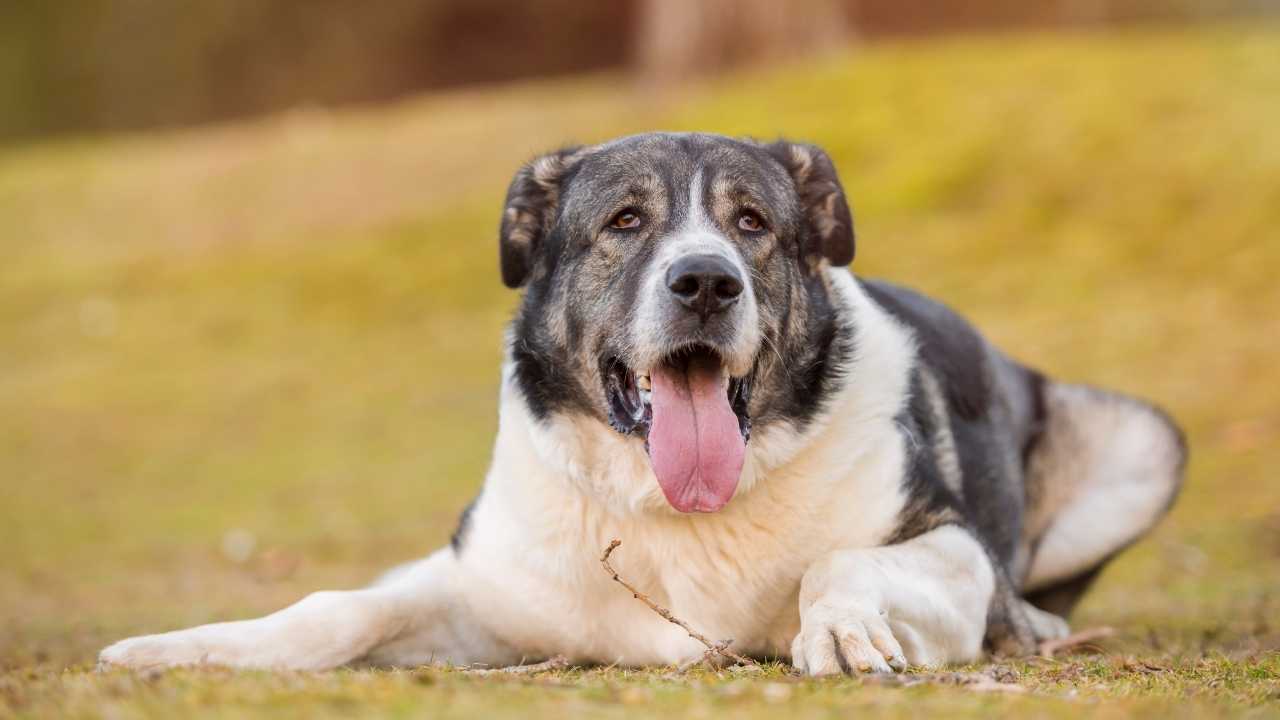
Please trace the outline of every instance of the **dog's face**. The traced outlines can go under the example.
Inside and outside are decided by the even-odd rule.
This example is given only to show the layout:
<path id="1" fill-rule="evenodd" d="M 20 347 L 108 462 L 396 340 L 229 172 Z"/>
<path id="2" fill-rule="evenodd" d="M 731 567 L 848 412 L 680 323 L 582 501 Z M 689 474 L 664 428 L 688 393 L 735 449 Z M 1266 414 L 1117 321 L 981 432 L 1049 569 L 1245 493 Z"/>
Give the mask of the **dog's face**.
<path id="1" fill-rule="evenodd" d="M 644 444 L 664 495 L 681 512 L 719 510 L 737 488 L 752 427 L 775 422 L 804 423 L 820 404 L 833 372 L 832 354 L 848 350 L 832 317 L 823 266 L 851 262 L 855 248 L 850 212 L 830 159 L 815 147 L 782 142 L 767 145 L 708 135 L 648 134 L 590 147 L 565 149 L 536 159 L 518 172 L 510 187 L 500 233 L 503 282 L 526 290 L 514 330 L 512 351 L 518 384 L 535 416 L 542 420 L 555 413 L 583 413 Z"/>

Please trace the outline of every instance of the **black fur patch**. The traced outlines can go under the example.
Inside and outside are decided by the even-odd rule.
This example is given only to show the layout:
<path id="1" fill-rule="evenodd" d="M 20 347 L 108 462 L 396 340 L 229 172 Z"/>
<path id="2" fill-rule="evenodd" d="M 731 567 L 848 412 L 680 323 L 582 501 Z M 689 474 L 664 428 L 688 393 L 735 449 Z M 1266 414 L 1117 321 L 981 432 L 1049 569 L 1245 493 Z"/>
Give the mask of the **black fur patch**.
<path id="1" fill-rule="evenodd" d="M 947 393 L 950 404 L 963 417 L 970 418 L 980 416 L 988 406 L 992 390 L 987 368 L 985 344 L 976 330 L 957 314 L 945 306 L 918 293 L 883 281 L 865 281 L 861 282 L 874 301 L 915 333 L 921 360 L 935 372 Z"/>
<path id="2" fill-rule="evenodd" d="M 907 406 L 897 419 L 897 423 L 904 436 L 907 459 L 904 481 L 905 494 L 908 499 L 899 516 L 897 530 L 886 540 L 887 544 L 900 543 L 947 524 L 964 524 L 963 504 L 947 487 L 933 450 L 935 435 L 939 432 L 923 386 L 920 369 L 913 372 L 910 390 L 911 396 Z"/>
<path id="3" fill-rule="evenodd" d="M 592 406 L 581 386 L 567 370 L 567 360 L 537 325 L 535 304 L 531 306 L 527 302 L 516 321 L 515 340 L 512 347 L 512 358 L 514 362 L 516 382 L 534 418 L 540 421 L 546 419 L 553 413 L 572 409 L 587 410 Z"/>
<path id="4" fill-rule="evenodd" d="M 1027 393 L 1031 400 L 1032 414 L 1031 422 L 1021 451 L 1022 465 L 1025 471 L 1028 465 L 1031 454 L 1045 430 L 1047 415 L 1046 401 L 1044 396 L 1046 380 L 1042 374 L 1033 370 L 1026 370 L 1026 381 Z"/>
<path id="5" fill-rule="evenodd" d="M 1021 536 L 1024 501 L 1021 456 L 1022 448 L 1012 439 L 1025 436 L 998 408 L 987 345 L 968 323 L 945 306 L 910 290 L 879 281 L 863 281 L 863 285 L 878 304 L 913 331 L 918 345 L 919 361 L 937 378 L 946 399 L 952 437 L 962 476 L 962 506 L 967 521 L 1006 569 L 1011 567 Z M 917 380 L 913 385 L 913 396 L 922 394 Z"/>
<path id="6" fill-rule="evenodd" d="M 1005 567 L 1011 567 L 1021 539 L 1024 510 L 1024 493 L 1022 485 L 1022 471 L 1010 431 L 996 426 L 991 418 L 965 419 L 958 415 L 953 417 L 952 429 L 963 475 L 963 489 L 968 517 Z"/>
<path id="7" fill-rule="evenodd" d="M 803 430 L 812 419 L 824 409 L 855 348 L 855 328 L 839 323 L 827 288 L 819 276 L 805 276 L 802 281 L 806 284 L 807 318 L 802 331 L 790 342 L 785 337 L 768 340 L 777 348 L 780 376 L 777 391 L 768 395 L 770 402 L 759 410 L 758 423 L 765 424 L 780 420 L 789 422 L 798 430 Z M 805 318 L 793 316 L 788 308 L 782 323 L 803 322 Z"/>
<path id="8" fill-rule="evenodd" d="M 457 525 L 450 539 L 450 545 L 455 555 L 460 555 L 462 551 L 471 527 L 471 517 L 476 505 L 479 500 L 479 495 L 464 508 L 459 517 Z"/>

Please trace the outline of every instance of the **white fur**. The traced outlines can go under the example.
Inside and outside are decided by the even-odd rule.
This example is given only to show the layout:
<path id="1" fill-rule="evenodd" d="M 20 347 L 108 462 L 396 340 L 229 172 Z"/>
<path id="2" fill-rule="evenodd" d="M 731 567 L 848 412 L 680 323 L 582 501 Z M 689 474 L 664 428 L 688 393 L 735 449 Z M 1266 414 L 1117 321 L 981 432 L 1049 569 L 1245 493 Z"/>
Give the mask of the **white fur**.
<path id="1" fill-rule="evenodd" d="M 815 676 L 842 673 L 842 664 L 854 670 L 887 672 L 910 665 L 927 666 L 975 659 L 981 651 L 989 602 L 994 589 L 994 574 L 983 548 L 970 533 L 956 526 L 943 526 L 901 544 L 870 548 L 844 549 L 831 552 L 812 565 L 804 577 L 800 597 L 802 628 L 794 641 L 791 655 L 794 666 Z"/>
<path id="2" fill-rule="evenodd" d="M 788 657 L 797 638 L 805 650 L 796 663 L 814 674 L 832 669 L 822 645 L 823 629 L 860 641 L 864 632 L 892 657 L 923 665 L 971 658 L 978 652 L 992 583 L 989 561 L 973 539 L 957 528 L 942 528 L 898 546 L 880 547 L 895 527 L 903 504 L 904 440 L 894 421 L 907 399 L 915 346 L 909 333 L 874 304 L 844 270 L 827 270 L 835 301 L 857 330 L 855 355 L 826 411 L 800 431 L 773 426 L 753 435 L 737 496 L 719 513 L 681 515 L 665 503 L 641 446 L 593 420 L 561 417 L 540 425 L 528 412 L 508 366 L 504 369 L 499 427 L 493 461 L 459 555 L 447 548 L 363 591 L 317 594 L 292 607 L 260 620 L 220 624 L 124 641 L 102 652 L 103 663 L 136 667 L 210 662 L 235 666 L 316 669 L 360 661 L 396 665 L 442 662 L 502 665 L 561 653 L 572 660 L 634 665 L 679 662 L 701 654 L 703 647 L 637 601 L 604 573 L 597 559 L 611 538 L 623 540 L 611 560 L 621 575 L 715 640 L 732 638 L 737 651 Z M 851 639 L 854 664 L 880 669 L 886 660 Z"/>
<path id="3" fill-rule="evenodd" d="M 1027 591 L 1041 588 L 1086 572 L 1154 526 L 1178 490 L 1182 454 L 1174 430 L 1151 409 L 1123 399 L 1102 397 L 1092 388 L 1058 383 L 1052 386 L 1049 397 L 1051 427 L 1039 456 L 1033 459 L 1032 472 L 1043 475 L 1040 483 L 1056 496 L 1043 503 L 1054 509 L 1035 553 L 1025 585 Z"/>

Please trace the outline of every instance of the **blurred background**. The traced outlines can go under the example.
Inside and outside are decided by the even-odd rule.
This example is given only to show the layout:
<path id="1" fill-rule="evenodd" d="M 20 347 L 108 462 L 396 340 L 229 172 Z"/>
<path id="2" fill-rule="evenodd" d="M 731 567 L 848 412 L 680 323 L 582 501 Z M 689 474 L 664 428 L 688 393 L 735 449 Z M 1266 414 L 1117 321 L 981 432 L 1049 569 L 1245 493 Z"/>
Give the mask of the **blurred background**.
<path id="1" fill-rule="evenodd" d="M 1134 646 L 1211 648 L 1224 653 L 1280 647 L 1280 354 L 1280 232 L 1280 3 L 1263 0 L 937 0 L 750 0 L 470 1 L 70 0 L 0 5 L 0 668 L 90 662 L 101 644 L 125 635 L 271 611 L 318 587 L 353 587 L 446 541 L 460 509 L 479 488 L 495 428 L 501 329 L 518 300 L 497 277 L 496 230 L 505 185 L 520 162 L 557 145 L 661 128 L 801 139 L 825 145 L 837 162 L 856 213 L 860 240 L 855 272 L 909 283 L 953 304 L 1014 355 L 1059 377 L 1102 384 L 1158 400 L 1188 427 L 1193 455 L 1188 485 L 1170 520 L 1109 569 L 1077 621 L 1116 625 Z"/>
<path id="2" fill-rule="evenodd" d="M 359 8 L 341 0 L 70 0 L 51 3 L 4 3 L 0 17 L 0 137 L 27 137 L 56 133 L 145 129 L 214 121 L 309 105 L 329 106 L 378 103 L 426 90 L 609 70 L 670 82 L 749 64 L 759 65 L 877 38 L 935 35 L 968 30 L 1078 29 L 1120 26 L 1153 21 L 1192 21 L 1228 17 L 1254 17 L 1276 12 L 1275 0 L 993 0 L 801 0 L 789 4 L 764 0 L 637 0 L 509 2 L 505 0 L 383 0 Z"/>

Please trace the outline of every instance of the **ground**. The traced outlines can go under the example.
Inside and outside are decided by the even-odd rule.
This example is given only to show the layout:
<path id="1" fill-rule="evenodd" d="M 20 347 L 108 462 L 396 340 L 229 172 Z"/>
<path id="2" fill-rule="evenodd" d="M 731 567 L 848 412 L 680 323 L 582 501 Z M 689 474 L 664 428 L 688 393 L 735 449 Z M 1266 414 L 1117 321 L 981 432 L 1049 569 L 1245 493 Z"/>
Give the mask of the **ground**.
<path id="1" fill-rule="evenodd" d="M 1280 307 L 1280 26 L 1266 24 L 1051 35 L 1006 35 L 865 46 L 839 56 L 663 93 L 608 75 L 441 94 L 370 109 L 302 111 L 246 123 L 138 136 L 71 139 L 0 150 L 0 493 L 0 716 L 507 715 L 554 717 L 579 710 L 601 715 L 787 714 L 791 716 L 1027 713 L 1171 716 L 1280 713 L 1280 390 L 1275 371 Z M 1060 377 L 1103 384 L 1158 400 L 1188 428 L 1192 458 L 1185 492 L 1165 524 L 1112 565 L 1073 619 L 1076 627 L 1113 626 L 1118 633 L 1087 654 L 959 669 L 993 674 L 1025 692 L 986 692 L 935 682 L 902 689 L 852 680 L 803 681 L 774 666 L 763 675 L 580 668 L 512 679 L 437 669 L 291 674 L 178 671 L 149 676 L 93 672 L 96 650 L 122 636 L 269 612 L 315 589 L 353 587 L 446 541 L 457 513 L 479 486 L 495 426 L 499 334 L 517 299 L 498 280 L 495 232 L 504 185 L 519 162 L 552 146 L 660 127 L 811 139 L 832 151 L 852 199 L 860 237 L 856 271 L 917 286 L 955 305 L 1015 356 Z"/>

